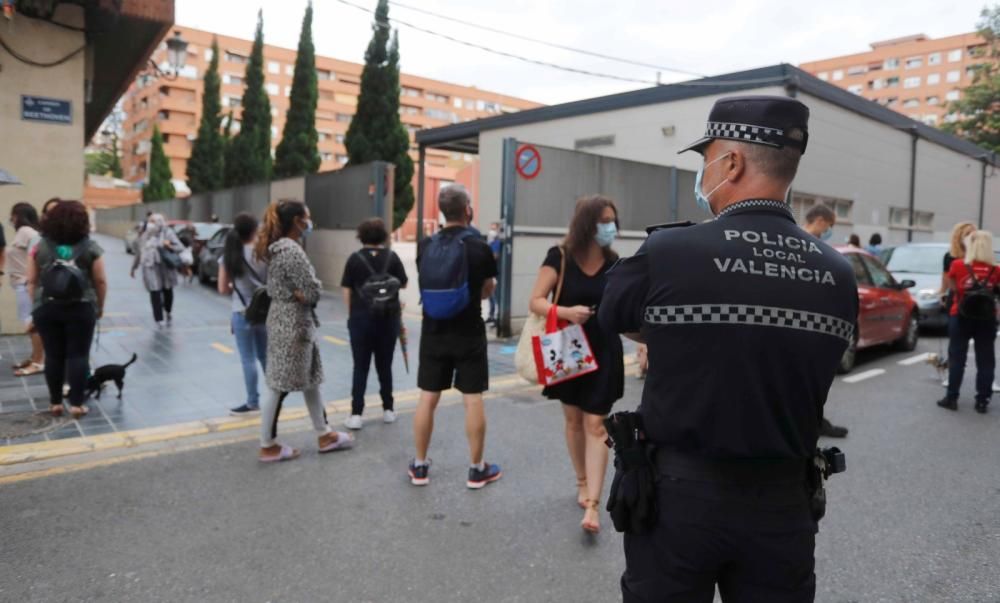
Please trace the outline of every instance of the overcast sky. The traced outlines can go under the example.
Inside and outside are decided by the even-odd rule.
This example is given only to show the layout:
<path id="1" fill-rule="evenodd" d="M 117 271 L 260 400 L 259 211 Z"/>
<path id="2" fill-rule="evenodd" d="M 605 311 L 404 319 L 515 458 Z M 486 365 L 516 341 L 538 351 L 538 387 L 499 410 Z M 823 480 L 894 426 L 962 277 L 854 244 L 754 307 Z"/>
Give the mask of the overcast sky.
<path id="1" fill-rule="evenodd" d="M 794 64 L 868 50 L 870 42 L 919 33 L 940 37 L 972 31 L 986 0 L 911 0 L 905 3 L 853 0 L 820 3 L 797 0 L 749 0 L 722 2 L 682 2 L 671 0 L 400 0 L 403 4 L 530 37 L 659 66 L 710 75 L 786 62 Z M 398 24 L 403 71 L 410 73 L 552 104 L 649 86 L 577 74 L 523 62 L 459 44 Z M 252 38 L 258 6 L 264 10 L 265 43 L 292 48 L 296 47 L 306 0 L 176 0 L 178 24 L 238 37 Z M 657 69 L 624 64 L 543 46 L 447 21 L 391 3 L 389 17 L 465 41 L 572 68 L 655 82 Z M 371 15 L 335 0 L 314 0 L 313 34 L 318 54 L 361 63 L 370 34 Z M 662 72 L 663 81 L 677 81 L 691 76 Z M 373 9 L 376 0 L 345 0 Z"/>

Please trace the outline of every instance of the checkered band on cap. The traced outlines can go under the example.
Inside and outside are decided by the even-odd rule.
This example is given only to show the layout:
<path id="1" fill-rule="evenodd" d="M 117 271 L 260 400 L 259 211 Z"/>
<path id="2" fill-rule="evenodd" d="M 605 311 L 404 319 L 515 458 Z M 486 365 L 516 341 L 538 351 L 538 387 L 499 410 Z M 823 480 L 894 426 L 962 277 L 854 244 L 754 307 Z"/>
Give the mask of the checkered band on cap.
<path id="1" fill-rule="evenodd" d="M 647 323 L 663 325 L 713 324 L 745 325 L 783 328 L 807 331 L 833 336 L 844 340 L 850 343 L 854 334 L 854 325 L 848 321 L 829 315 L 807 311 L 776 307 L 733 304 L 705 304 L 701 305 L 650 306 L 645 309 L 644 318 Z"/>
<path id="2" fill-rule="evenodd" d="M 730 139 L 767 145 L 781 148 L 781 144 L 774 141 L 775 137 L 784 137 L 784 130 L 753 125 L 727 122 L 715 122 L 709 121 L 706 126 L 705 137 Z"/>

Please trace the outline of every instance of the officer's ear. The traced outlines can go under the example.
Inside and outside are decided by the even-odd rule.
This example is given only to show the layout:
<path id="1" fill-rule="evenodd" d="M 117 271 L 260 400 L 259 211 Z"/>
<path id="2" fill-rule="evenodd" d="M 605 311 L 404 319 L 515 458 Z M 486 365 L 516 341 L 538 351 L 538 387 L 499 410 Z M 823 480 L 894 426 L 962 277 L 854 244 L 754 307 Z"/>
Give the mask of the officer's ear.
<path id="1" fill-rule="evenodd" d="M 724 166 L 726 178 L 731 182 L 738 182 L 744 174 L 746 170 L 746 163 L 747 159 L 743 150 L 737 147 L 730 150 L 730 155 L 724 161 Z"/>

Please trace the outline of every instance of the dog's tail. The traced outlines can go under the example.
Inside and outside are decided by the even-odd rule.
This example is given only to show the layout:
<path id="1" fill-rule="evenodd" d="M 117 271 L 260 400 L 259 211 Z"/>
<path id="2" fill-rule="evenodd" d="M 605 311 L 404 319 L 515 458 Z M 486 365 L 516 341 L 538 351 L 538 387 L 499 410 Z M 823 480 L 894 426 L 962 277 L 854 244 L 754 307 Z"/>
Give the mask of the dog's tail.
<path id="1" fill-rule="evenodd" d="M 135 353 L 134 352 L 132 357 L 127 363 L 123 365 L 123 368 L 126 368 L 137 361 L 137 354 Z"/>

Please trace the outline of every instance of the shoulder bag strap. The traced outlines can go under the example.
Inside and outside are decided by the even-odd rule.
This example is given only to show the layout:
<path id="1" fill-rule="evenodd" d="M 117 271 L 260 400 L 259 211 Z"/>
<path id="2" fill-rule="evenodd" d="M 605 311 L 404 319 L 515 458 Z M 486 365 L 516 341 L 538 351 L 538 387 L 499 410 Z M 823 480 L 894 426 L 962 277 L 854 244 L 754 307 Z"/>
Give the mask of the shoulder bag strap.
<path id="1" fill-rule="evenodd" d="M 243 261 L 245 265 L 254 279 L 263 286 L 265 285 L 264 280 L 260 278 L 260 277 L 256 272 L 244 255 L 243 257 Z"/>
<path id="2" fill-rule="evenodd" d="M 563 246 L 558 246 L 561 257 L 561 261 L 559 275 L 557 285 L 553 299 L 553 304 L 558 305 L 561 295 L 565 278 L 566 266 L 566 252 Z"/>

